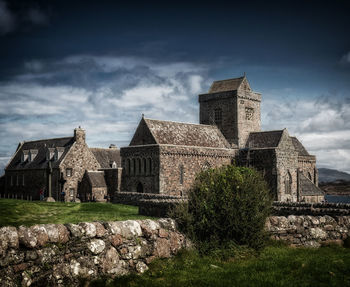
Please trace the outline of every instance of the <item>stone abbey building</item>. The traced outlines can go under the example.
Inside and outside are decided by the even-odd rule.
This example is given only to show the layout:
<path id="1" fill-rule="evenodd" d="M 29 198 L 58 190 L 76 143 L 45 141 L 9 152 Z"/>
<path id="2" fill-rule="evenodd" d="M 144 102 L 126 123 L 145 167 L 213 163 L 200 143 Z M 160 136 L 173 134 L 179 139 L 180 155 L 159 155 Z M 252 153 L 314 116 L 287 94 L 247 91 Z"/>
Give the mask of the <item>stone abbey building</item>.
<path id="1" fill-rule="evenodd" d="M 318 186 L 318 176 L 315 156 L 309 154 L 297 138 L 290 136 L 287 129 L 272 131 L 261 131 L 260 109 L 261 94 L 252 91 L 247 78 L 243 77 L 213 82 L 208 93 L 199 95 L 200 113 L 200 124 L 183 123 L 142 118 L 128 147 L 104 149 L 89 149 L 85 142 L 85 132 L 81 129 L 76 129 L 73 137 L 21 143 L 5 170 L 5 194 L 14 193 L 19 196 L 30 190 L 36 190 L 46 185 L 58 200 L 64 191 L 64 201 L 73 200 L 77 197 L 84 201 L 94 200 L 101 201 L 112 199 L 115 193 L 131 192 L 159 194 L 185 197 L 197 173 L 204 169 L 230 164 L 253 167 L 262 173 L 267 181 L 276 200 L 281 201 L 293 201 L 319 202 L 324 201 L 324 193 Z"/>

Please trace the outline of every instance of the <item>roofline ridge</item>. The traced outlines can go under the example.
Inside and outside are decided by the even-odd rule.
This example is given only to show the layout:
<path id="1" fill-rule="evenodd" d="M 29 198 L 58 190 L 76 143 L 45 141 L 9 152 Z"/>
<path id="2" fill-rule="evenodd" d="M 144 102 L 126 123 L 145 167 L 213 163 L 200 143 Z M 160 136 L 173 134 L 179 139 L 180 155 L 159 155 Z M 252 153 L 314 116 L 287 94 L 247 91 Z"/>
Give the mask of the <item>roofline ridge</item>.
<path id="1" fill-rule="evenodd" d="M 214 82 L 212 83 L 216 82 L 220 82 L 232 80 L 239 79 L 243 79 L 246 77 L 244 76 L 240 76 L 242 77 L 232 78 L 221 80 L 212 81 Z"/>
<path id="2" fill-rule="evenodd" d="M 250 134 L 256 133 L 260 133 L 275 132 L 283 132 L 283 128 L 282 130 L 276 130 L 266 131 L 254 132 L 250 132 Z"/>
<path id="3" fill-rule="evenodd" d="M 181 124 L 191 125 L 204 126 L 214 127 L 219 128 L 215 125 L 211 125 L 196 123 L 191 123 L 181 122 L 166 120 L 160 120 L 148 118 L 144 118 L 144 120 L 158 121 L 163 122 L 169 122 Z"/>
<path id="4" fill-rule="evenodd" d="M 51 138 L 43 139 L 28 141 L 23 141 L 23 143 L 30 143 L 35 142 L 46 141 L 50 140 L 63 139 L 74 138 L 74 136 L 69 136 L 71 137 L 63 137 Z"/>

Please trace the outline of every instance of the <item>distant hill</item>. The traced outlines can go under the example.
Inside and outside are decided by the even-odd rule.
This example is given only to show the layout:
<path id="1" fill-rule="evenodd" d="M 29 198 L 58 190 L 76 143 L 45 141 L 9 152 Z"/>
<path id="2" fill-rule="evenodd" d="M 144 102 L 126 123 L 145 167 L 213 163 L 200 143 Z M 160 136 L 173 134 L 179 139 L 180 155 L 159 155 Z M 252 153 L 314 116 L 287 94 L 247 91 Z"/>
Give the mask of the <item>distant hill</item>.
<path id="1" fill-rule="evenodd" d="M 319 178 L 319 182 L 321 183 L 325 183 L 339 181 L 339 180 L 346 181 L 350 181 L 350 174 L 345 172 L 338 171 L 338 170 L 323 168 L 319 168 L 318 170 Z"/>

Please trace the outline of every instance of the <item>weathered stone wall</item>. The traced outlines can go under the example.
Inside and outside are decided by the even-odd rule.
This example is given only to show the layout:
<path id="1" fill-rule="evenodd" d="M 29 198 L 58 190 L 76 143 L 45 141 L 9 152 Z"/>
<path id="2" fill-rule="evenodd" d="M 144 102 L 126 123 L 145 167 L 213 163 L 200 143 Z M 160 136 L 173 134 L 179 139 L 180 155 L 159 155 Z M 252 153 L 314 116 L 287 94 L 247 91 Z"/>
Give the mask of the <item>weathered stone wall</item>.
<path id="1" fill-rule="evenodd" d="M 73 224 L 53 224 L 37 225 L 30 227 L 0 227 L 0 286 L 15 286 L 19 285 L 28 286 L 67 286 L 78 285 L 79 278 L 86 278 L 90 279 L 107 275 L 120 275 L 135 271 L 141 273 L 148 269 L 147 265 L 156 258 L 167 258 L 174 254 L 180 249 L 190 245 L 189 241 L 180 233 L 176 229 L 175 221 L 169 219 L 160 219 L 155 221 L 151 220 L 131 220 L 120 222 L 108 222 L 102 223 L 98 222 Z"/>
<path id="2" fill-rule="evenodd" d="M 286 129 L 285 129 L 281 138 L 279 146 L 276 150 L 276 160 L 277 182 L 277 201 L 283 201 L 296 202 L 298 199 L 298 184 L 297 177 L 298 159 L 298 155 L 294 148 L 293 143 Z M 290 187 L 289 192 L 287 186 L 288 184 Z"/>
<path id="3" fill-rule="evenodd" d="M 336 243 L 341 245 L 346 238 L 350 236 L 349 232 L 350 228 L 350 216 L 333 216 L 325 215 L 321 216 L 303 215 L 290 215 L 286 216 L 273 216 L 269 217 L 266 223 L 266 228 L 271 234 L 271 239 L 282 240 L 297 246 L 303 246 L 318 247 L 323 244 Z"/>
<path id="4" fill-rule="evenodd" d="M 131 146 L 120 149 L 120 153 L 122 158 L 122 167 L 123 169 L 122 174 L 121 191 L 135 192 L 142 186 L 142 193 L 159 193 L 159 145 L 150 145 L 148 146 Z"/>
<path id="5" fill-rule="evenodd" d="M 317 187 L 318 185 L 318 179 L 316 165 L 316 157 L 314 156 L 298 156 L 298 167 L 306 177 L 310 179 Z"/>
<path id="6" fill-rule="evenodd" d="M 100 165 L 88 147 L 85 141 L 85 133 L 83 129 L 76 128 L 75 131 L 75 142 L 70 149 L 63 160 L 60 165 L 60 170 L 63 175 L 63 177 L 66 181 L 64 185 L 63 189 L 65 193 L 65 201 L 70 201 L 74 200 L 77 196 L 78 190 L 78 184 L 82 179 L 86 170 L 96 170 L 100 168 Z M 71 176 L 67 176 L 67 169 L 72 169 Z"/>
<path id="7" fill-rule="evenodd" d="M 160 148 L 160 193 L 179 196 L 186 196 L 188 191 L 191 187 L 198 173 L 202 170 L 208 168 L 214 168 L 226 165 L 231 164 L 238 150 L 230 149 L 225 149 L 190 147 L 180 146 L 162 145 Z"/>

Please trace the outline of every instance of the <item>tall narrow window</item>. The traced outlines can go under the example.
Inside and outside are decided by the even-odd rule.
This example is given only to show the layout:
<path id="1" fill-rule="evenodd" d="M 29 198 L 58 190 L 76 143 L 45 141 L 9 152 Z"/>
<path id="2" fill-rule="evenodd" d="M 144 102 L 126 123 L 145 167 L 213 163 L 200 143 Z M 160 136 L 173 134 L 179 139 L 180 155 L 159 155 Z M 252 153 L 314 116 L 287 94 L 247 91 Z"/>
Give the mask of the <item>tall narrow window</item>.
<path id="1" fill-rule="evenodd" d="M 142 164 L 141 163 L 141 159 L 140 158 L 137 160 L 138 164 L 138 174 L 140 175 L 141 174 L 141 170 Z"/>
<path id="2" fill-rule="evenodd" d="M 19 184 L 19 175 L 16 175 L 16 186 L 20 185 Z"/>
<path id="3" fill-rule="evenodd" d="M 308 177 L 310 181 L 312 181 L 312 177 L 310 172 L 308 172 Z"/>
<path id="4" fill-rule="evenodd" d="M 292 177 L 289 171 L 288 170 L 285 180 L 285 193 L 287 194 L 291 194 L 292 190 L 291 191 L 292 187 Z"/>
<path id="5" fill-rule="evenodd" d="M 152 164 L 152 160 L 150 157 L 148 160 L 148 171 L 150 175 L 153 173 L 152 167 L 153 169 Z"/>
<path id="6" fill-rule="evenodd" d="M 222 123 L 222 109 L 220 108 L 218 108 L 214 110 L 214 120 L 216 125 L 221 125 Z"/>
<path id="7" fill-rule="evenodd" d="M 134 175 L 135 175 L 136 162 L 137 161 L 133 158 L 131 162 L 132 163 L 131 170 L 131 174 Z"/>
<path id="8" fill-rule="evenodd" d="M 71 177 L 72 175 L 72 168 L 67 168 L 66 171 L 66 175 L 67 177 Z"/>
<path id="9" fill-rule="evenodd" d="M 143 174 L 146 174 L 147 167 L 147 163 L 145 158 L 142 159 L 143 163 L 143 172 L 142 170 Z"/>
<path id="10" fill-rule="evenodd" d="M 127 159 L 126 162 L 126 171 L 127 175 L 130 175 L 130 159 Z"/>
<path id="11" fill-rule="evenodd" d="M 179 170 L 180 174 L 179 176 L 179 180 L 180 184 L 183 184 L 184 180 L 184 169 L 183 165 L 180 165 Z"/>
<path id="12" fill-rule="evenodd" d="M 22 186 L 25 186 L 25 176 L 23 173 L 22 178 Z"/>

